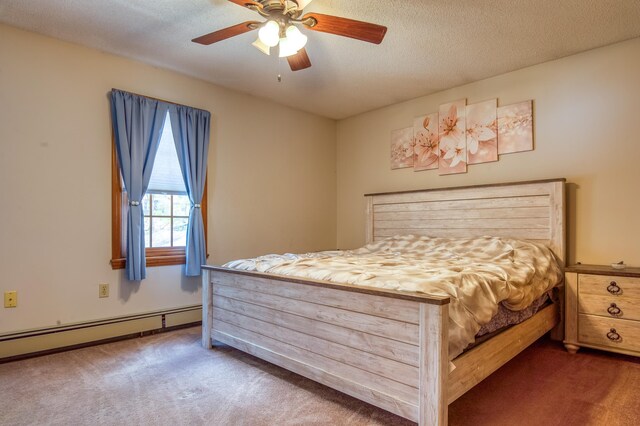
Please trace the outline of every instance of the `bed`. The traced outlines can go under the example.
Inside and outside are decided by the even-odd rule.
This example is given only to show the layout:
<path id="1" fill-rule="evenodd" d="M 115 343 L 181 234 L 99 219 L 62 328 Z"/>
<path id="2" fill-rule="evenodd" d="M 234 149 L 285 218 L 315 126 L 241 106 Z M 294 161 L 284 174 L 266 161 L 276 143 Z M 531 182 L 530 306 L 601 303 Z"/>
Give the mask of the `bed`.
<path id="1" fill-rule="evenodd" d="M 423 425 L 446 425 L 448 405 L 551 329 L 559 330 L 560 311 L 556 303 L 542 309 L 529 319 L 504 331 L 464 352 L 450 362 L 448 330 L 450 298 L 445 296 L 361 286 L 205 265 L 203 275 L 203 346 L 211 349 L 213 341 L 219 341 Z M 487 235 L 545 243 L 562 263 L 565 258 L 565 179 L 550 180 L 366 195 L 366 239 L 368 243 L 396 235 L 427 235 L 433 237 L 479 237 Z"/>

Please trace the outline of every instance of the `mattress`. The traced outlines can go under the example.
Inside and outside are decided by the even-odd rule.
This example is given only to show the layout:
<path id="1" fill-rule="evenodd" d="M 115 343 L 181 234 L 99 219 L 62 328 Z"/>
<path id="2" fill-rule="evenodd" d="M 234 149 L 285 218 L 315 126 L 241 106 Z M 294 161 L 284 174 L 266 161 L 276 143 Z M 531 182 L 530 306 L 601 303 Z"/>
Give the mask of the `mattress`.
<path id="1" fill-rule="evenodd" d="M 436 238 L 420 236 L 404 235 L 380 240 L 355 250 L 329 251 L 300 254 L 269 255 L 229 262 L 223 266 L 230 268 L 320 280 L 450 297 L 449 316 L 449 358 L 453 359 L 475 340 L 475 335 L 499 313 L 501 307 L 511 311 L 522 311 L 562 281 L 562 269 L 552 251 L 542 244 L 529 241 L 494 237 L 464 238 Z"/>

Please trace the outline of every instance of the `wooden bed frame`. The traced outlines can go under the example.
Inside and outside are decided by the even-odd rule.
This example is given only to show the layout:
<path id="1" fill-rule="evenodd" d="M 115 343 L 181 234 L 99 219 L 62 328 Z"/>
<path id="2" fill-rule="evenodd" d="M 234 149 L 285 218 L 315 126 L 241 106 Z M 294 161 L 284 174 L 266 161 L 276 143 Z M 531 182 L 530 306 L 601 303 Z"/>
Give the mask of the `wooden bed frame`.
<path id="1" fill-rule="evenodd" d="M 557 305 L 550 305 L 525 322 L 512 327 L 454 359 L 452 370 L 448 358 L 448 299 L 421 294 L 363 287 L 209 266 L 205 266 L 203 273 L 203 347 L 211 348 L 214 339 L 423 425 L 447 425 L 447 406 L 558 324 L 560 317 Z M 367 242 L 398 234 L 410 234 L 448 237 L 492 235 L 542 241 L 548 244 L 563 262 L 565 257 L 565 179 L 366 195 L 367 205 Z"/>

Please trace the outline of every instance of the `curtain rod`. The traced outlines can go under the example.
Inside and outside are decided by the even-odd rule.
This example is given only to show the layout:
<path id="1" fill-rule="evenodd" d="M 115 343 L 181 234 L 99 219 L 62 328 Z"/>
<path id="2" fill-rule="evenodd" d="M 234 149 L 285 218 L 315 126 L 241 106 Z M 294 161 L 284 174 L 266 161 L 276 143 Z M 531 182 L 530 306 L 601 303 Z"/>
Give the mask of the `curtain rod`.
<path id="1" fill-rule="evenodd" d="M 144 95 L 129 91 L 120 89 L 113 88 L 110 90 L 117 90 L 117 91 L 129 93 L 133 95 L 142 97 L 165 103 L 183 107 L 196 109 L 207 112 L 211 115 L 210 111 L 205 110 L 201 108 L 194 107 L 187 105 L 169 101 L 162 99 Z"/>

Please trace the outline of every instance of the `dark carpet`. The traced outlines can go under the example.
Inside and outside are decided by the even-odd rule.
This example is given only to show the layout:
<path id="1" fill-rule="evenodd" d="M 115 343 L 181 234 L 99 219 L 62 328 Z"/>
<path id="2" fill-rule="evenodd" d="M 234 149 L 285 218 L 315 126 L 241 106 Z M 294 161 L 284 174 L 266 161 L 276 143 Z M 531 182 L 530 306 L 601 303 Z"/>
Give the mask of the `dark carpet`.
<path id="1" fill-rule="evenodd" d="M 200 328 L 182 330 L 13 362 L 0 365 L 0 424 L 5 425 L 385 425 L 412 425 L 412 423 L 372 406 L 228 347 L 206 350 L 200 347 Z M 559 343 L 541 339 L 449 407 L 450 425 L 640 425 L 640 364 L 636 358 L 618 356 L 592 351 L 582 351 L 575 355 L 567 354 Z"/>

